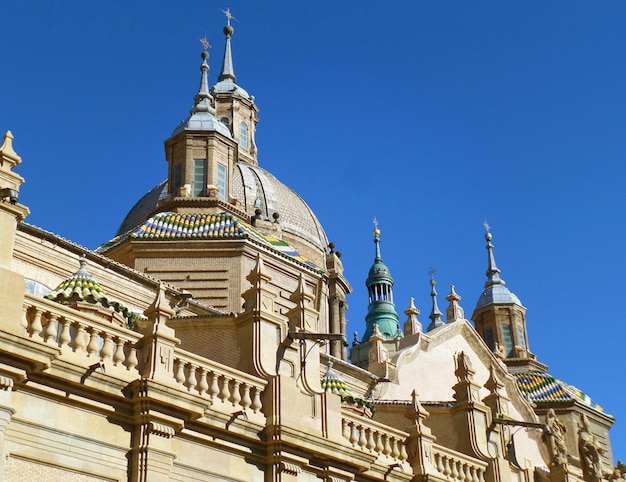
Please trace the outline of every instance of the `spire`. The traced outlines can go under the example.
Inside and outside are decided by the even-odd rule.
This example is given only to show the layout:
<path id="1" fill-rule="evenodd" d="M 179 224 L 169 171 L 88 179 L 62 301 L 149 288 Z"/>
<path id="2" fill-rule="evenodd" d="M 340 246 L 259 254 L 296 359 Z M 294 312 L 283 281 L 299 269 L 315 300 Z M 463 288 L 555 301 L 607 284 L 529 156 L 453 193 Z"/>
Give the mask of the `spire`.
<path id="1" fill-rule="evenodd" d="M 428 327 L 427 331 L 431 331 L 445 324 L 442 319 L 442 314 L 438 307 L 437 300 L 437 293 L 435 288 L 436 282 L 434 276 L 435 270 L 431 268 L 429 271 L 431 277 L 430 282 L 431 287 L 432 307 L 431 313 L 429 317 L 432 321 Z"/>
<path id="2" fill-rule="evenodd" d="M 387 266 L 383 262 L 380 247 L 380 232 L 376 219 L 374 219 L 375 228 L 373 232 L 375 247 L 375 257 L 374 262 L 370 269 L 366 284 L 369 295 L 369 300 L 368 313 L 366 317 L 366 330 L 362 341 L 367 342 L 372 335 L 374 330 L 374 325 L 378 325 L 378 327 L 383 336 L 390 338 L 402 337 L 403 335 L 399 325 L 399 318 L 393 300 L 393 292 L 392 288 L 394 281 Z"/>
<path id="3" fill-rule="evenodd" d="M 236 18 L 231 14 L 229 5 L 226 10 L 222 10 L 227 19 L 227 24 L 224 28 L 223 31 L 226 37 L 226 44 L 222 66 L 222 70 L 218 78 L 218 81 L 229 80 L 236 83 L 236 75 L 235 77 L 232 58 L 231 43 L 231 37 L 234 32 L 234 28 L 231 25 L 231 20 Z"/>
<path id="4" fill-rule="evenodd" d="M 200 68 L 201 72 L 201 77 L 199 90 L 194 99 L 195 103 L 193 108 L 190 110 L 190 114 L 205 112 L 215 115 L 214 101 L 209 91 L 208 74 L 210 69 L 207 61 L 209 57 L 208 49 L 211 47 L 206 38 L 206 37 L 199 39 L 203 46 L 203 51 L 201 55 L 203 61 Z"/>
<path id="5" fill-rule="evenodd" d="M 488 268 L 486 274 L 488 278 L 487 282 L 485 284 L 485 288 L 498 284 L 505 285 L 505 281 L 500 278 L 500 270 L 497 268 L 493 251 L 494 245 L 491 243 L 492 235 L 490 232 L 490 227 L 486 220 L 483 224 L 486 230 L 485 238 L 487 242 L 486 248 L 488 252 Z"/>

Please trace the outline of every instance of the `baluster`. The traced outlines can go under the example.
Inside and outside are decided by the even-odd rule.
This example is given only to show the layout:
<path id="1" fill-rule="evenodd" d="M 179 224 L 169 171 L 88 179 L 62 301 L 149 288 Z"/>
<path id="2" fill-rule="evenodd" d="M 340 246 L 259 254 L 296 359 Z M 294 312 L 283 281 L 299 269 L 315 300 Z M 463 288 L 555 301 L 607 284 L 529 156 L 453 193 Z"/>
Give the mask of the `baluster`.
<path id="1" fill-rule="evenodd" d="M 441 454 L 437 453 L 435 453 L 436 463 L 436 467 L 438 472 L 442 474 L 444 473 L 444 468 Z"/>
<path id="2" fill-rule="evenodd" d="M 384 447 L 381 433 L 377 431 L 376 430 L 375 435 L 376 445 L 375 450 L 377 453 L 382 454 Z"/>
<path id="3" fill-rule="evenodd" d="M 243 387 L 243 394 L 241 402 L 242 408 L 246 409 L 251 406 L 252 402 L 250 395 L 250 386 L 246 383 Z"/>
<path id="4" fill-rule="evenodd" d="M 485 482 L 484 475 L 484 471 L 482 469 L 478 468 L 477 470 L 478 474 L 479 482 Z"/>
<path id="5" fill-rule="evenodd" d="M 391 442 L 391 454 L 394 459 L 397 460 L 400 454 L 400 452 L 398 446 L 398 442 L 397 438 L 394 437 Z"/>
<path id="6" fill-rule="evenodd" d="M 199 394 L 202 395 L 206 392 L 208 388 L 207 375 L 207 369 L 205 368 L 200 368 L 198 387 Z"/>
<path id="7" fill-rule="evenodd" d="M 239 388 L 240 386 L 240 382 L 234 379 L 232 381 L 232 387 L 231 396 L 229 397 L 229 401 L 231 402 L 233 406 L 236 406 L 241 400 L 241 396 Z"/>
<path id="8" fill-rule="evenodd" d="M 367 444 L 367 440 L 366 436 L 365 429 L 363 426 L 359 425 L 358 427 L 359 431 L 359 436 L 358 445 L 363 449 L 365 449 Z"/>
<path id="9" fill-rule="evenodd" d="M 119 337 L 117 337 L 117 345 L 113 358 L 114 366 L 116 366 L 123 363 L 125 359 L 124 348 L 124 340 Z"/>
<path id="10" fill-rule="evenodd" d="M 86 338 L 85 326 L 79 322 L 77 326 L 77 331 L 74 339 L 71 344 L 72 348 L 74 352 L 83 352 L 87 343 Z"/>
<path id="11" fill-rule="evenodd" d="M 458 479 L 459 473 L 457 469 L 457 462 L 456 460 L 452 460 L 451 463 L 451 477 L 455 479 Z"/>
<path id="12" fill-rule="evenodd" d="M 345 439 L 349 440 L 351 431 L 347 421 L 348 420 L 342 419 L 342 434 Z"/>
<path id="13" fill-rule="evenodd" d="M 177 370 L 175 375 L 175 379 L 179 384 L 183 384 L 185 380 L 184 369 L 184 363 L 181 359 L 177 359 Z"/>
<path id="14" fill-rule="evenodd" d="M 209 392 L 208 392 L 211 399 L 211 400 L 217 395 L 219 391 L 218 380 L 218 374 L 215 372 L 211 372 L 211 383 L 209 388 Z"/>
<path id="15" fill-rule="evenodd" d="M 221 376 L 222 382 L 222 388 L 218 396 L 221 400 L 225 402 L 229 398 L 230 394 L 229 385 L 229 381 L 224 375 L 222 378 Z"/>
<path id="16" fill-rule="evenodd" d="M 62 324 L 62 328 L 61 333 L 59 337 L 59 342 L 62 349 L 69 345 L 71 341 L 71 331 L 70 333 L 71 321 L 66 318 L 62 318 L 61 322 Z"/>
<path id="17" fill-rule="evenodd" d="M 253 411 L 255 413 L 262 408 L 261 397 L 261 388 L 255 387 L 254 388 L 254 393 L 252 403 L 250 407 Z"/>
<path id="18" fill-rule="evenodd" d="M 20 325 L 27 334 L 28 331 L 28 324 L 29 326 L 28 319 L 28 312 L 29 308 L 28 305 L 24 304 L 23 309 L 22 316 L 20 321 Z"/>
<path id="19" fill-rule="evenodd" d="M 390 456 L 391 452 L 390 437 L 386 434 L 384 434 L 384 449 L 383 451 L 384 455 Z"/>
<path id="20" fill-rule="evenodd" d="M 50 343 L 56 341 L 57 334 L 58 320 L 57 315 L 50 313 L 48 317 L 48 323 L 45 329 L 44 336 L 45 334 L 45 342 Z"/>
<path id="21" fill-rule="evenodd" d="M 367 436 L 368 434 L 367 441 L 367 448 L 371 453 L 376 446 L 374 439 L 373 431 L 370 427 L 367 430 Z"/>
<path id="22" fill-rule="evenodd" d="M 196 374 L 196 366 L 192 364 L 189 364 L 189 368 L 187 376 L 184 384 L 187 388 L 189 392 L 191 389 L 196 387 L 197 382 L 195 372 Z"/>
<path id="23" fill-rule="evenodd" d="M 448 457 L 444 456 L 443 461 L 444 469 L 442 473 L 446 476 L 450 476 L 452 473 L 452 471 L 450 465 L 450 460 Z"/>
<path id="24" fill-rule="evenodd" d="M 125 364 L 128 370 L 131 370 L 136 368 L 138 364 L 137 350 L 133 342 L 131 340 L 128 344 L 129 348 L 129 352 L 125 362 Z"/>
<path id="25" fill-rule="evenodd" d="M 399 443 L 400 448 L 400 452 L 399 459 L 404 462 L 408 460 L 408 455 L 406 447 L 406 443 L 405 441 L 401 441 L 403 442 Z"/>
<path id="26" fill-rule="evenodd" d="M 357 427 L 355 423 L 350 422 L 351 430 L 350 437 L 350 441 L 352 445 L 354 445 L 358 442 L 359 436 Z"/>
<path id="27" fill-rule="evenodd" d="M 97 354 L 98 348 L 98 336 L 95 328 L 91 328 L 89 331 L 90 340 L 87 347 L 88 355 L 89 356 Z"/>
<path id="28" fill-rule="evenodd" d="M 35 309 L 35 313 L 33 319 L 33 321 L 30 326 L 30 334 L 31 338 L 36 335 L 40 335 L 43 329 L 42 322 L 42 311 L 36 308 Z"/>
<path id="29" fill-rule="evenodd" d="M 464 467 L 465 479 L 467 482 L 471 482 L 472 479 L 470 471 L 470 466 L 466 464 L 464 464 Z"/>
<path id="30" fill-rule="evenodd" d="M 100 351 L 100 356 L 102 361 L 110 360 L 113 354 L 113 347 L 112 336 L 108 333 L 104 333 L 104 341 L 102 349 Z"/>
<path id="31" fill-rule="evenodd" d="M 479 482 L 476 471 L 476 467 L 472 466 L 470 468 L 470 480 L 473 482 Z"/>

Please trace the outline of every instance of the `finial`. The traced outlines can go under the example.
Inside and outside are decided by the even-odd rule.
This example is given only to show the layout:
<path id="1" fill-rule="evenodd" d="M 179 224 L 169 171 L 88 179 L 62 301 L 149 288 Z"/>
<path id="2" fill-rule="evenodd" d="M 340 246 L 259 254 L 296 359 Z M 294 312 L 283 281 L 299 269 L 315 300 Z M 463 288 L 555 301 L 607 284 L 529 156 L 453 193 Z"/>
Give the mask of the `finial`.
<path id="1" fill-rule="evenodd" d="M 407 319 L 404 324 L 404 330 L 407 335 L 410 335 L 420 333 L 422 330 L 422 326 L 417 317 L 420 313 L 420 310 L 415 306 L 413 297 L 411 297 L 409 307 L 403 312 L 407 315 Z"/>
<path id="2" fill-rule="evenodd" d="M 449 305 L 446 311 L 446 322 L 457 321 L 464 319 L 464 309 L 457 303 L 462 299 L 455 291 L 455 286 L 451 284 L 450 288 L 450 292 L 446 298 L 449 303 Z"/>
<path id="3" fill-rule="evenodd" d="M 224 10 L 220 9 L 221 12 L 224 13 L 227 19 L 227 26 L 230 26 L 231 24 L 231 20 L 236 20 L 236 19 L 232 14 L 230 10 L 230 6 L 228 5 L 226 9 L 227 10 Z"/>
<path id="4" fill-rule="evenodd" d="M 375 256 L 375 260 L 378 261 L 382 261 L 382 259 L 380 251 L 380 231 L 378 227 L 378 222 L 376 218 L 373 218 L 373 223 L 375 228 L 373 232 L 375 245 L 376 245 Z"/>
<path id="5" fill-rule="evenodd" d="M 493 251 L 494 246 L 491 242 L 492 236 L 489 225 L 486 220 L 483 224 L 486 230 L 485 238 L 487 242 L 486 248 L 488 252 L 488 268 L 486 272 L 488 279 L 485 284 L 485 288 L 497 284 L 505 285 L 505 281 L 500 278 L 500 270 L 497 268 Z"/>
<path id="6" fill-rule="evenodd" d="M 205 51 L 208 51 L 209 48 L 211 48 L 211 46 L 208 41 L 206 37 L 206 36 L 200 39 L 199 40 L 203 47 L 204 52 Z"/>
<path id="7" fill-rule="evenodd" d="M 203 46 L 203 50 L 201 56 L 203 60 L 200 68 L 201 72 L 201 79 L 198 92 L 194 98 L 194 106 L 190 111 L 191 115 L 201 112 L 206 112 L 215 115 L 215 109 L 213 105 L 213 98 L 209 92 L 208 73 L 210 69 L 207 61 L 209 57 L 208 49 L 212 47 L 211 46 L 205 36 L 199 40 Z"/>
<path id="8" fill-rule="evenodd" d="M 432 307 L 431 313 L 428 317 L 432 320 L 427 330 L 430 331 L 441 326 L 445 324 L 442 320 L 442 314 L 438 307 L 437 300 L 437 293 L 435 288 L 436 282 L 434 277 L 435 269 L 431 267 L 427 273 L 431 276 L 430 283 L 431 287 Z"/>
<path id="9" fill-rule="evenodd" d="M 234 83 L 236 82 L 236 78 L 234 71 L 230 39 L 235 30 L 231 25 L 231 20 L 236 20 L 230 10 L 230 6 L 227 6 L 227 10 L 221 10 L 225 15 L 227 19 L 227 24 L 224 28 L 223 31 L 226 37 L 226 45 L 223 59 L 222 70 L 218 78 L 219 82 L 226 80 L 230 80 Z"/>

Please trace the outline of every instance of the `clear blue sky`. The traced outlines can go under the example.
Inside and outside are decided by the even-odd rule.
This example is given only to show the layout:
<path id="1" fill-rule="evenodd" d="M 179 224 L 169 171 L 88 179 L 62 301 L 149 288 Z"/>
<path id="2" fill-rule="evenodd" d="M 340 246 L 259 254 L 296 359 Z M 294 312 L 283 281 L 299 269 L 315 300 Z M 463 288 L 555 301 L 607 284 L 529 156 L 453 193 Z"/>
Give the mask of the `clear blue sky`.
<path id="1" fill-rule="evenodd" d="M 427 269 L 435 267 L 442 310 L 450 284 L 454 284 L 469 318 L 485 281 L 486 255 L 482 223 L 486 217 L 493 229 L 496 260 L 509 287 L 526 305 L 530 347 L 553 375 L 583 390 L 618 419 L 611 434 L 616 458 L 626 458 L 626 390 L 622 364 L 626 329 L 624 303 L 626 139 L 626 6 L 623 0 L 583 1 L 342 1 L 318 0 L 314 2 L 231 0 L 234 22 L 233 52 L 238 83 L 254 95 L 260 109 L 257 139 L 260 163 L 309 202 L 340 251 L 354 292 L 349 298 L 350 331 L 363 332 L 367 302 L 364 281 L 374 255 L 372 217 L 380 221 L 383 257 L 395 279 L 395 296 L 402 321 L 409 297 L 415 297 L 422 323 L 427 326 L 430 303 Z M 212 44 L 210 81 L 214 83 L 221 64 L 225 4 L 207 0 L 96 2 L 34 0 L 8 3 L 2 8 L 0 93 L 0 130 L 13 130 L 16 150 L 25 160 L 17 171 L 27 179 L 19 199 L 33 211 L 27 221 L 93 249 L 112 237 L 135 200 L 167 176 L 162 143 L 187 114 L 198 85 L 201 46 L 197 39 L 206 35 Z"/>

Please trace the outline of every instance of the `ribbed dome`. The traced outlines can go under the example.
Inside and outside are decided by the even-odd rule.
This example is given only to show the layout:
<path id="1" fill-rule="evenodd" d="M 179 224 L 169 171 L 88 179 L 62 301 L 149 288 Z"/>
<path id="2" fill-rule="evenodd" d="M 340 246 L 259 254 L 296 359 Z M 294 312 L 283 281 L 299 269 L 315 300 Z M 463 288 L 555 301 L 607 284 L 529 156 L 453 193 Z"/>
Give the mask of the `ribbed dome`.
<path id="1" fill-rule="evenodd" d="M 256 209 L 261 209 L 261 218 L 269 221 L 273 220 L 274 213 L 278 213 L 282 231 L 302 238 L 322 250 L 328 245 L 327 237 L 320 223 L 311 209 L 300 196 L 267 171 L 259 167 L 242 162 L 238 162 L 234 170 L 233 183 L 233 194 L 247 213 L 253 215 Z M 167 195 L 167 181 L 164 181 L 143 196 L 128 213 L 115 235 L 121 235 L 143 223 L 149 216 L 157 210 L 159 200 Z"/>

